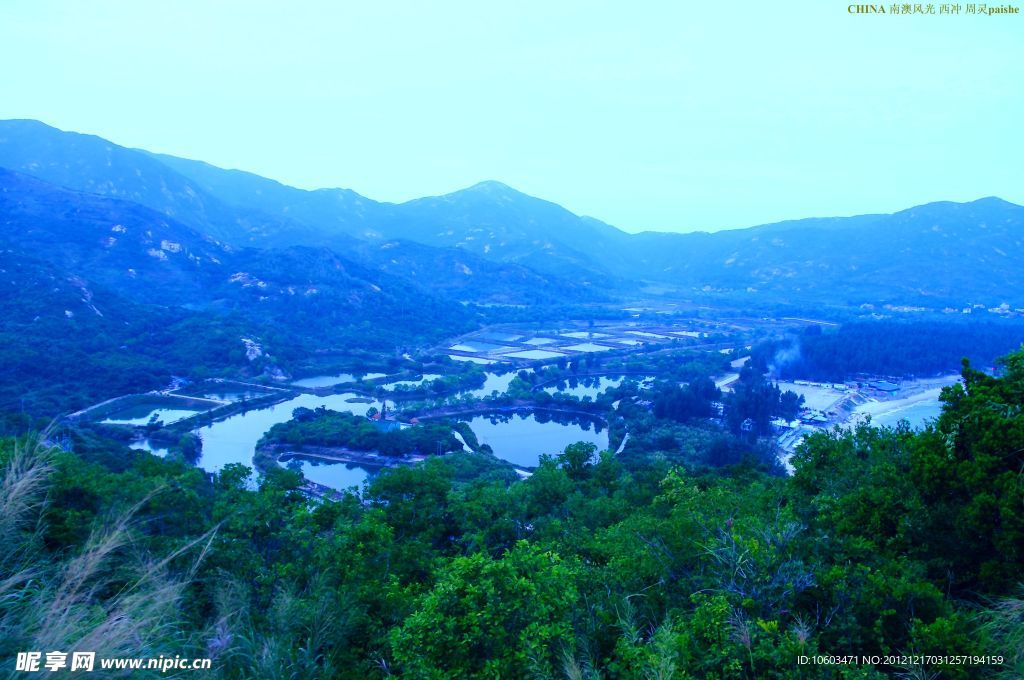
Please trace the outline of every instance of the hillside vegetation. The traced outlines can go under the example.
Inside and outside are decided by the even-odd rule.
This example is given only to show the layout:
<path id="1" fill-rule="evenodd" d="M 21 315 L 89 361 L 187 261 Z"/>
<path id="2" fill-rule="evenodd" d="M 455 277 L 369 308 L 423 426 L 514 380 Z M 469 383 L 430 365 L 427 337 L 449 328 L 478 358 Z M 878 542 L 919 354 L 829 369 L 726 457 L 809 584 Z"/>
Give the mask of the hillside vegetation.
<path id="1" fill-rule="evenodd" d="M 901 662 L 806 670 L 811 677 L 1019 677 L 1024 671 L 1020 612 L 1024 492 L 1024 352 L 1008 356 L 1001 378 L 963 368 L 964 383 L 945 390 L 943 416 L 924 431 L 862 428 L 814 435 L 796 453 L 792 478 L 770 477 L 742 465 L 702 477 L 656 466 L 630 472 L 614 457 L 578 443 L 549 459 L 525 482 L 479 455 L 451 454 L 412 468 L 388 470 L 373 481 L 363 497 L 313 503 L 296 491 L 300 477 L 284 469 L 250 486 L 250 471 L 235 464 L 210 479 L 187 465 L 80 439 L 73 455 L 18 439 L 2 443 L 0 590 L 19 597 L 0 597 L 0 652 L 6 658 L 23 649 L 95 649 L 107 654 L 213 656 L 215 678 L 437 677 L 786 678 L 799 674 L 798 655 L 989 655 L 983 663 Z"/>

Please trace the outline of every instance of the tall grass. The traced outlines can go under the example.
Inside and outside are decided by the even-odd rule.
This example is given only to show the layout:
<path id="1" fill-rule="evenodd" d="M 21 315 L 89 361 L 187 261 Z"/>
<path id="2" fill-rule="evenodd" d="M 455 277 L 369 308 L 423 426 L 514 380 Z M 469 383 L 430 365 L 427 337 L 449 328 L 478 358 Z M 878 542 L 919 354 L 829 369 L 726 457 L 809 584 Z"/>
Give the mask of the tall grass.
<path id="1" fill-rule="evenodd" d="M 221 617 L 209 639 L 218 648 L 210 651 L 218 659 L 219 677 L 231 680 L 238 678 L 272 678 L 284 680 L 325 680 L 352 675 L 343 658 L 347 640 L 352 630 L 352 606 L 337 595 L 323 577 L 316 579 L 299 592 L 285 586 L 276 592 L 268 609 L 254 617 L 248 585 L 226 575 L 217 592 L 216 601 L 217 610 Z"/>
<path id="2" fill-rule="evenodd" d="M 1018 680 L 1024 677 L 1024 586 L 1021 586 L 1021 597 L 1007 597 L 994 602 L 992 606 L 982 611 L 979 616 L 982 634 L 997 645 L 991 654 L 1003 654 L 1005 658 L 1003 668 L 997 677 Z"/>
<path id="3" fill-rule="evenodd" d="M 167 566 L 186 552 L 197 553 L 193 565 L 198 565 L 213 536 L 208 533 L 163 558 L 150 557 L 137 540 L 136 515 L 152 496 L 146 497 L 122 513 L 97 524 L 81 549 L 68 556 L 47 553 L 41 539 L 49 482 L 53 469 L 53 453 L 44 443 L 46 435 L 14 442 L 0 476 L 0 659 L 11 659 L 0 668 L 0 677 L 22 677 L 12 661 L 18 651 L 58 651 L 70 653 L 76 651 L 95 652 L 98 657 L 150 657 L 183 655 L 194 646 L 180 617 L 182 597 L 194 570 L 174 576 Z M 154 671 L 124 671 L 122 675 L 171 677 L 175 674 Z M 107 677 L 118 677 L 116 671 L 104 671 Z"/>

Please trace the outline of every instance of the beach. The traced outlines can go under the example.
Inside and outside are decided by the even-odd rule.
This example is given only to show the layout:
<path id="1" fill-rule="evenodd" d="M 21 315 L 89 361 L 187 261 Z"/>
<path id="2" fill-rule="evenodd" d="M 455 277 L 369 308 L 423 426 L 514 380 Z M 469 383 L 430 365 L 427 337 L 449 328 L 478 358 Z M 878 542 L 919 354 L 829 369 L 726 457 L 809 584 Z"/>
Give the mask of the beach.
<path id="1" fill-rule="evenodd" d="M 871 398 L 867 401 L 856 406 L 846 420 L 846 424 L 853 425 L 869 415 L 875 425 L 893 425 L 901 419 L 907 419 L 914 426 L 920 425 L 924 419 L 937 417 L 941 409 L 939 398 L 942 388 L 960 382 L 960 374 L 953 374 L 945 376 L 902 382 L 899 397 L 882 400 Z"/>

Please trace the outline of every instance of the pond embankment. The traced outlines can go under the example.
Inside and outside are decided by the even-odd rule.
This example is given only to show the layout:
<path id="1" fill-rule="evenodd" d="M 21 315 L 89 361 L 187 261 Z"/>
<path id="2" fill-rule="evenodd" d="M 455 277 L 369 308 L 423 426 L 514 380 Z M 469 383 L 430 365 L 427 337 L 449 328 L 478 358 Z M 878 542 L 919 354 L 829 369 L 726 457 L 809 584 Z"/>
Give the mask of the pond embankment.
<path id="1" fill-rule="evenodd" d="M 296 446 L 285 444 L 264 444 L 257 449 L 257 454 L 273 458 L 282 463 L 295 458 L 310 459 L 333 463 L 341 463 L 355 465 L 366 468 L 385 468 L 412 465 L 426 460 L 427 456 L 420 454 L 411 454 L 400 456 L 388 456 L 376 451 L 355 450 L 344 447 L 335 447 L 306 445 Z"/>

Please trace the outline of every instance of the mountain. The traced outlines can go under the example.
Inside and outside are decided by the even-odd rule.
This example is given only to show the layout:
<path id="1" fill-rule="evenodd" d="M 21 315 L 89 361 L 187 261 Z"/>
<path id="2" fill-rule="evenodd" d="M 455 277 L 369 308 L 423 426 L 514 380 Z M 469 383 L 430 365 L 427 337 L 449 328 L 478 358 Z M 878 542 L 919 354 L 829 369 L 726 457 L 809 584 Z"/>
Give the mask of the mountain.
<path id="1" fill-rule="evenodd" d="M 514 263 L 497 262 L 464 249 L 427 246 L 413 241 L 387 240 L 367 242 L 347 252 L 350 257 L 391 277 L 403 278 L 430 291 L 452 297 L 460 302 L 509 305 L 545 305 L 584 302 L 602 302 L 610 300 L 606 288 L 569 276 L 564 278 L 543 274 L 537 269 Z"/>
<path id="2" fill-rule="evenodd" d="M 280 220 L 281 224 L 294 223 L 304 225 L 305 230 L 299 234 L 274 234 L 264 245 L 278 244 L 282 240 L 292 244 L 337 246 L 350 245 L 344 236 L 377 237 L 381 234 L 376 230 L 388 207 L 348 189 L 322 189 L 311 191 L 299 189 L 244 171 L 222 169 L 204 162 L 180 158 L 168 155 L 144 153 L 168 167 L 222 202 L 241 210 L 256 210 L 263 215 Z"/>
<path id="3" fill-rule="evenodd" d="M 155 308 L 174 308 L 236 314 L 255 328 L 273 328 L 312 342 L 342 338 L 356 346 L 437 333 L 436 324 L 439 315 L 460 326 L 470 316 L 460 307 L 400 277 L 392 277 L 324 248 L 297 246 L 279 249 L 232 248 L 146 207 L 126 201 L 73 191 L 7 170 L 0 170 L 0 245 L 7 253 L 7 259 L 30 258 L 47 263 L 65 280 L 81 281 L 82 297 L 90 297 L 88 286 L 96 285 L 134 303 Z M 365 323 L 373 326 L 353 335 L 350 329 Z"/>
<path id="4" fill-rule="evenodd" d="M 133 202 L 192 226 L 212 238 L 239 246 L 273 244 L 277 235 L 286 234 L 284 241 L 303 239 L 304 225 L 282 216 L 269 216 L 250 206 L 231 206 L 148 154 L 123 147 L 96 136 L 61 131 L 34 120 L 0 120 L 0 166 L 29 175 L 61 187 Z"/>
<path id="5" fill-rule="evenodd" d="M 966 203 L 939 202 L 920 206 L 889 215 L 803 220 L 707 234 L 640 234 L 635 237 L 633 254 L 651 278 L 698 290 L 824 300 L 855 305 L 878 302 L 953 305 L 972 303 L 1024 305 L 1024 273 L 1021 244 L 1024 239 L 1024 208 L 994 197 Z"/>
<path id="6" fill-rule="evenodd" d="M 516 262 L 548 274 L 564 277 L 581 277 L 584 282 L 611 284 L 615 276 L 605 264 L 629 238 L 624 232 L 596 220 L 579 217 L 557 204 L 527 195 L 499 182 L 487 181 L 447 195 L 417 199 L 395 206 L 390 216 L 381 226 L 381 231 L 391 238 L 402 238 L 444 247 L 456 247 L 502 262 Z"/>
<path id="7" fill-rule="evenodd" d="M 443 196 L 418 199 L 400 204 L 379 203 L 346 189 L 301 190 L 243 171 L 222 169 L 203 162 L 126 148 L 95 136 L 60 131 L 35 120 L 0 121 L 0 165 L 66 188 L 131 201 L 175 219 L 216 240 L 237 246 L 272 247 L 303 245 L 345 250 L 355 247 L 358 240 L 387 241 L 409 240 L 433 247 L 456 247 L 488 260 L 533 269 L 560 289 L 566 281 L 585 286 L 618 284 L 616 276 L 598 260 L 612 257 L 626 234 L 596 220 L 579 217 L 553 203 L 532 197 L 497 182 L 487 182 Z M 431 262 L 421 261 L 418 268 L 425 269 Z"/>
<path id="8" fill-rule="evenodd" d="M 598 220 L 577 216 L 554 203 L 530 196 L 499 182 L 488 181 L 443 196 L 422 198 L 395 205 L 376 203 L 338 189 L 321 192 L 260 188 L 263 195 L 290 195 L 285 211 L 260 202 L 260 210 L 328 224 L 325 216 L 337 208 L 333 226 L 370 239 L 403 239 L 440 248 L 455 248 L 493 261 L 523 265 L 545 276 L 610 291 L 629 291 L 631 282 L 665 283 L 684 295 L 780 300 L 799 299 L 853 305 L 876 303 L 943 305 L 1024 303 L 1016 291 L 1022 289 L 1020 241 L 1021 207 L 992 197 L 964 204 L 941 202 L 914 207 L 897 213 L 800 219 L 712 233 L 646 233 L 630 235 Z M 212 182 L 205 187 L 221 197 Z M 226 172 L 207 168 L 211 175 Z"/>
<path id="9" fill-rule="evenodd" d="M 64 206 L 69 210 L 78 201 L 85 216 L 101 196 L 122 201 L 117 210 L 130 213 L 144 207 L 153 212 L 140 219 L 160 223 L 161 237 L 147 242 L 156 248 L 151 257 L 171 258 L 171 251 L 159 249 L 159 242 L 182 243 L 180 234 L 168 232 L 186 226 L 194 237 L 205 237 L 204 248 L 245 247 L 272 249 L 305 246 L 351 254 L 350 264 L 388 273 L 391 282 L 404 282 L 417 298 L 433 294 L 425 286 L 458 296 L 459 301 L 518 304 L 599 298 L 575 270 L 568 270 L 566 280 L 542 275 L 521 264 L 498 265 L 472 253 L 444 252 L 436 248 L 403 246 L 370 227 L 386 222 L 402 224 L 390 214 L 396 206 L 378 203 L 345 189 L 304 191 L 250 173 L 222 169 L 200 162 L 125 148 L 94 136 L 63 132 L 36 121 L 0 121 L 0 165 L 44 181 L 35 187 L 41 194 L 59 186 L 79 192 Z M 95 254 L 103 260 L 116 260 L 124 251 L 124 242 L 147 230 L 134 229 L 126 234 L 104 233 L 93 237 L 121 245 Z M 71 242 L 54 245 L 66 251 L 68 261 L 76 261 L 86 255 Z M 197 268 L 195 286 L 208 286 L 198 280 L 205 273 Z M 59 200 L 55 193 L 47 198 L 55 208 Z M 25 231 L 24 239 L 33 240 L 33 231 Z M 31 192 L 21 192 L 22 201 Z M 448 262 L 442 270 L 435 265 Z M 100 231 L 114 227 L 107 223 Z"/>
<path id="10" fill-rule="evenodd" d="M 291 242 L 336 247 L 339 233 L 371 241 L 410 241 L 441 248 L 458 248 L 496 262 L 523 265 L 543 274 L 590 285 L 600 282 L 609 287 L 617 277 L 600 261 L 612 257 L 628 237 L 624 232 L 591 218 L 579 217 L 556 204 L 524 194 L 499 182 L 489 181 L 442 196 L 417 199 L 399 204 L 379 203 L 347 189 L 300 190 L 247 172 L 221 169 L 202 162 L 163 155 L 151 156 L 228 205 L 258 210 L 262 214 L 297 222 L 306 227 L 304 233 L 291 235 Z"/>
<path id="11" fill-rule="evenodd" d="M 143 205 L 211 240 L 204 249 L 222 244 L 271 250 L 294 246 L 331 249 L 358 265 L 418 291 L 434 290 L 458 301 L 541 304 L 562 299 L 593 301 L 620 294 L 634 296 L 645 283 L 676 296 L 705 299 L 726 298 L 731 304 L 789 302 L 838 305 L 885 304 L 962 305 L 970 303 L 1024 305 L 1024 281 L 1021 252 L 1022 207 L 993 198 L 966 203 L 937 202 L 895 213 L 796 220 L 713 233 L 646 233 L 630 235 L 597 220 L 576 215 L 554 203 L 525 194 L 499 182 L 487 181 L 453 193 L 395 204 L 377 202 L 346 189 L 301 190 L 245 172 L 221 169 L 201 162 L 127 149 L 95 137 L 62 132 L 33 121 L 0 121 L 0 164 L 61 186 Z"/>
<path id="12" fill-rule="evenodd" d="M 10 250 L 30 254 L 51 264 L 71 276 L 81 276 L 149 303 L 156 303 L 158 298 L 197 303 L 208 297 L 207 292 L 223 279 L 237 251 L 166 216 L 136 203 L 67 189 L 12 171 L 0 169 L 0 241 Z"/>
<path id="13" fill-rule="evenodd" d="M 49 411 L 163 384 L 172 374 L 252 376 L 286 369 L 315 355 L 387 354 L 404 347 L 425 346 L 500 318 L 506 306 L 510 316 L 564 314 L 577 303 L 614 303 L 619 295 L 639 296 L 642 285 L 663 295 L 758 310 L 778 304 L 839 307 L 886 304 L 960 307 L 972 304 L 1024 306 L 1024 208 L 993 197 L 966 203 L 937 202 L 890 214 L 797 220 L 708 234 L 627 233 L 493 181 L 451 193 L 397 204 L 380 203 L 343 189 L 303 191 L 248 173 L 124 148 L 97 137 L 62 132 L 33 121 L 4 121 L 0 128 L 0 411 L 24 397 Z"/>
<path id="14" fill-rule="evenodd" d="M 164 214 L 132 202 L 72 190 L 0 168 L 0 324 L 0 410 L 16 408 L 18 398 L 52 412 L 132 391 L 149 390 L 166 384 L 172 374 L 258 375 L 267 370 L 275 373 L 318 352 L 353 353 L 363 349 L 386 354 L 399 347 L 425 344 L 478 326 L 476 312 L 403 276 L 394 276 L 323 247 L 237 248 L 221 243 Z M 75 388 L 55 391 L 47 386 L 70 384 Z"/>

